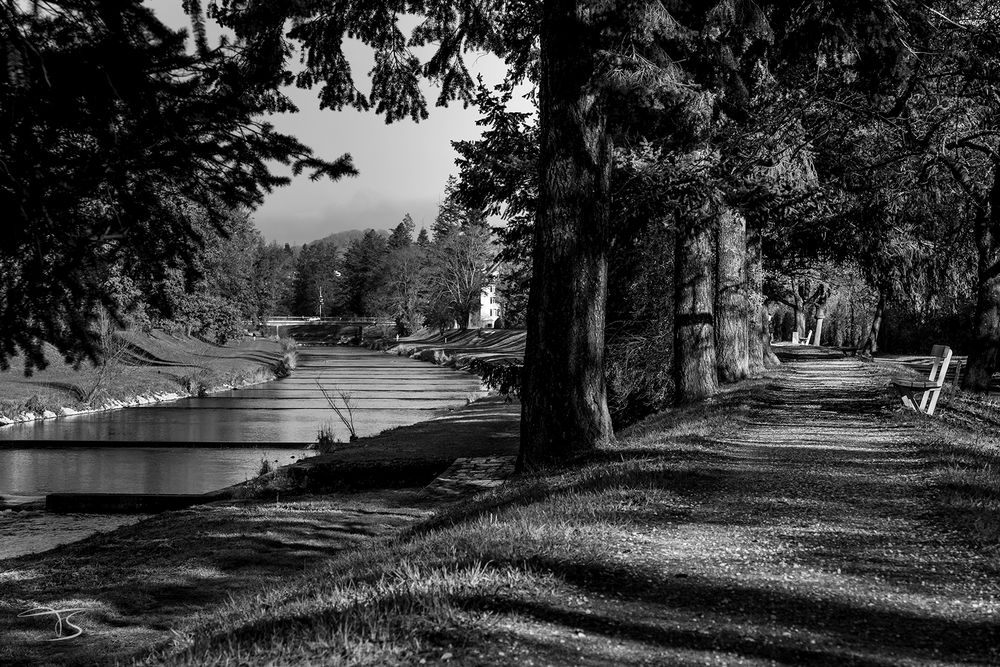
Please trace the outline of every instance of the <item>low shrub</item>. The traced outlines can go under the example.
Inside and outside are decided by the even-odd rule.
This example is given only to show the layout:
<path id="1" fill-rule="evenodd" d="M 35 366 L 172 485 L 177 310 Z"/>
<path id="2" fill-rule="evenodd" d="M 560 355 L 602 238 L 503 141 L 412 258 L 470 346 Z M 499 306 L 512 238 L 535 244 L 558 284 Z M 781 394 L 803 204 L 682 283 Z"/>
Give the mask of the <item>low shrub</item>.
<path id="1" fill-rule="evenodd" d="M 468 370 L 480 376 L 487 387 L 497 392 L 506 398 L 519 397 L 523 370 L 523 364 L 514 361 L 492 362 L 481 359 L 474 359 L 470 362 Z"/>
<path id="2" fill-rule="evenodd" d="M 0 400 L 0 416 L 10 419 L 14 419 L 24 412 L 24 408 L 23 404 L 14 401 L 3 399 L 5 400 Z"/>
<path id="3" fill-rule="evenodd" d="M 317 448 L 320 453 L 331 453 L 335 448 L 336 440 L 334 436 L 334 431 L 332 425 L 328 424 L 324 424 L 318 431 L 317 436 Z"/>
<path id="4" fill-rule="evenodd" d="M 271 464 L 267 459 L 262 457 L 260 466 L 257 475 L 259 477 L 269 474 L 274 470 Z"/>
<path id="5" fill-rule="evenodd" d="M 179 382 L 184 391 L 191 395 L 202 397 L 207 395 L 210 385 L 205 369 L 181 377 Z"/>
<path id="6" fill-rule="evenodd" d="M 24 404 L 24 411 L 40 414 L 51 409 L 46 401 L 38 394 L 33 394 Z"/>
<path id="7" fill-rule="evenodd" d="M 674 390 L 672 374 L 673 360 L 672 333 L 665 327 L 656 327 L 647 325 L 614 330 L 608 334 L 605 351 L 605 372 L 608 404 L 613 423 L 616 429 L 638 422 L 647 416 L 667 408 L 671 404 Z"/>
<path id="8" fill-rule="evenodd" d="M 284 350 L 281 358 L 274 367 L 274 372 L 277 378 L 284 378 L 290 376 L 292 371 L 297 367 L 297 351 L 294 349 Z"/>
<path id="9" fill-rule="evenodd" d="M 282 468 L 272 469 L 266 473 L 262 472 L 258 476 L 238 486 L 234 490 L 233 497 L 239 499 L 268 499 L 279 500 L 281 495 L 295 495 L 301 493 L 305 490 L 302 484 L 302 480 L 296 479 L 286 466 Z M 264 467 L 262 461 L 262 471 Z"/>

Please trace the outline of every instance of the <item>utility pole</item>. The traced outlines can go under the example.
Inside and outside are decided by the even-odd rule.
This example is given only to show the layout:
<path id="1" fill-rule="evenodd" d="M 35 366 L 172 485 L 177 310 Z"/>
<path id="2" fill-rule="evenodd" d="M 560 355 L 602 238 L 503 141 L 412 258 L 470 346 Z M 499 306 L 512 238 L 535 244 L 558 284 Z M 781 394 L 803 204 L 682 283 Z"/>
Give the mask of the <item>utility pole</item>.
<path id="1" fill-rule="evenodd" d="M 324 301 L 323 297 L 322 284 L 319 287 L 319 300 L 318 304 L 319 316 L 322 320 L 323 312 L 323 307 Z"/>

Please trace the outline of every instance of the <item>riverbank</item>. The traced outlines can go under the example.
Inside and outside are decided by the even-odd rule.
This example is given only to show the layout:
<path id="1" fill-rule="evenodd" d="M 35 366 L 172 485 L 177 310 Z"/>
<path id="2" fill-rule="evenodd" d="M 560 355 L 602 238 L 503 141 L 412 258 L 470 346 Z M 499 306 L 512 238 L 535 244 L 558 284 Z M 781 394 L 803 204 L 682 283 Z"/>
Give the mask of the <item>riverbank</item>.
<path id="1" fill-rule="evenodd" d="M 331 556 L 352 551 L 365 544 L 390 542 L 402 529 L 429 518 L 450 502 L 450 497 L 421 489 L 458 457 L 515 452 L 517 445 L 518 406 L 494 399 L 453 409 L 448 415 L 360 440 L 298 467 L 294 478 L 308 483 L 290 489 L 281 469 L 229 490 L 234 497 L 209 505 L 164 514 L 49 551 L 0 561 L 0 637 L 0 664 L 88 664 L 131 660 L 153 649 L 164 650 L 184 645 L 187 624 L 202 613 L 225 608 L 235 597 L 252 596 L 276 583 L 325 567 Z M 51 644 L 46 641 L 52 624 L 17 618 L 16 614 L 34 605 L 63 606 L 72 604 L 89 610 L 78 618 L 86 633 L 74 642 Z M 408 488 L 355 491 L 367 479 L 370 486 L 400 486 L 399 473 L 414 470 L 423 475 Z M 384 478 L 370 479 L 373 470 Z"/>
<path id="2" fill-rule="evenodd" d="M 36 370 L 31 377 L 25 377 L 14 359 L 10 369 L 0 373 L 0 434 L 3 426 L 67 415 L 85 414 L 172 401 L 189 396 L 209 394 L 274 380 L 283 358 L 283 343 L 264 339 L 245 339 L 225 345 L 217 345 L 189 336 L 153 331 L 148 333 L 131 332 L 124 335 L 128 343 L 109 369 L 101 369 L 85 363 L 79 370 L 64 362 L 53 348 L 45 349 L 49 365 L 45 370 Z"/>
<path id="3" fill-rule="evenodd" d="M 142 658 L 143 664 L 665 664 L 995 664 L 1000 658 L 1000 534 L 990 533 L 998 501 L 996 432 L 928 419 L 894 409 L 884 368 L 851 360 L 817 360 L 787 364 L 764 379 L 728 388 L 712 402 L 655 416 L 619 435 L 617 444 L 557 471 L 541 472 L 451 505 L 434 504 L 414 490 L 299 498 L 279 503 L 225 504 L 167 515 L 40 556 L 4 562 L 5 606 L 0 610 L 1 662 L 90 664 Z M 52 623 L 15 618 L 14 613 L 35 604 L 85 607 L 84 635 L 70 642 L 47 644 Z"/>
<path id="4" fill-rule="evenodd" d="M 479 380 L 472 375 L 343 345 L 336 348 L 302 349 L 294 375 L 278 383 L 171 405 L 29 426 L 8 432 L 9 437 L 47 436 L 49 440 L 19 440 L 17 449 L 6 449 L 0 440 L 0 492 L 34 494 L 38 506 L 48 493 L 84 494 L 63 500 L 62 511 L 82 511 L 96 507 L 125 508 L 135 494 L 199 494 L 237 483 L 233 492 L 245 497 L 257 492 L 269 498 L 317 490 L 309 485 L 320 484 L 323 490 L 391 487 L 426 484 L 459 457 L 516 451 L 516 440 L 502 420 L 516 424 L 516 407 L 500 402 L 495 408 L 487 402 L 469 406 L 468 402 L 481 394 Z M 335 443 L 335 454 L 322 457 L 321 472 L 314 466 L 297 467 L 294 485 L 281 466 L 312 452 L 270 451 L 266 444 L 304 447 L 315 442 L 318 428 L 346 442 L 348 434 L 345 424 L 332 424 L 336 417 L 323 395 L 320 383 L 336 401 L 360 437 L 355 443 Z M 48 542 L 34 542 L 38 548 L 69 541 L 60 533 L 62 521 L 54 521 Z M 468 437 L 471 446 L 462 445 L 467 423 L 474 421 L 481 429 Z M 275 471 L 259 478 L 263 456 Z M 25 501 L 0 495 L 0 507 Z M 45 522 L 36 517 L 27 533 L 31 534 Z M 433 421 L 415 428 L 394 430 L 429 419 Z M 74 527 L 75 536 L 86 522 L 81 518 Z M 12 554 L 0 547 L 0 557 Z M 237 484 L 252 478 L 252 485 Z"/>
<path id="5" fill-rule="evenodd" d="M 379 339 L 378 346 L 388 352 L 452 366 L 466 367 L 475 359 L 497 363 L 521 363 L 523 359 L 526 333 L 523 329 L 483 329 L 451 330 L 443 332 L 427 329 L 421 329 L 410 336 L 397 339 Z"/>
<path id="6" fill-rule="evenodd" d="M 68 514 L 56 515 L 39 508 L 34 509 L 0 510 L 0 585 L 5 574 L 1 563 L 6 559 L 44 552 L 59 546 L 76 542 L 101 532 L 105 532 L 136 523 L 149 517 L 142 515 L 120 515 Z"/>
<path id="7" fill-rule="evenodd" d="M 504 396 L 517 396 L 520 388 L 521 368 L 524 356 L 526 333 L 523 329 L 476 329 L 439 331 L 424 328 L 414 332 L 411 336 L 395 339 L 386 338 L 376 339 L 367 344 L 375 349 L 470 372 L 479 376 L 488 388 Z"/>

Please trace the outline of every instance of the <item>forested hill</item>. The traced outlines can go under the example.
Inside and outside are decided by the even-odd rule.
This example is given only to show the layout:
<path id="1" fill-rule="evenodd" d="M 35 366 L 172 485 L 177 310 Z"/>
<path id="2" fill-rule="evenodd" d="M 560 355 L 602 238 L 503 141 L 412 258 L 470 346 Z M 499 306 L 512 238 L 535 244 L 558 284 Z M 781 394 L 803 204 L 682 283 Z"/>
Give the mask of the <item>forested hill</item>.
<path id="1" fill-rule="evenodd" d="M 340 248 L 346 248 L 352 241 L 360 239 L 364 236 L 366 230 L 360 229 L 354 229 L 338 232 L 336 232 L 315 241 L 310 242 L 308 245 L 319 243 L 332 244 Z M 390 230 L 375 230 L 378 234 L 388 237 Z"/>

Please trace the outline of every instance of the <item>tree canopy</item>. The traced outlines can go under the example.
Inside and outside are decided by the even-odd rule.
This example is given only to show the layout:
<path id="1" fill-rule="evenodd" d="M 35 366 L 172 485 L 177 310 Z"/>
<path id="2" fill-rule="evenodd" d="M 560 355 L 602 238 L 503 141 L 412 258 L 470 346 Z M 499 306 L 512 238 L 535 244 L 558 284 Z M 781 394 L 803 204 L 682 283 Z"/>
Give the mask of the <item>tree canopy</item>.
<path id="1" fill-rule="evenodd" d="M 161 275 L 173 268 L 188 266 L 206 239 L 196 220 L 207 219 L 220 234 L 229 211 L 257 206 L 269 190 L 290 180 L 271 171 L 274 163 L 289 165 L 295 175 L 308 171 L 311 178 L 338 178 L 355 173 L 348 155 L 327 163 L 294 138 L 277 132 L 259 116 L 273 106 L 271 97 L 246 89 L 244 68 L 229 44 L 210 48 L 199 31 L 196 48 L 188 50 L 186 32 L 169 30 L 139 0 L 75 1 L 40 3 L 3 3 L 0 7 L 0 47 L 6 55 L 5 75 L 0 83 L 0 204 L 5 216 L 5 234 L 0 250 L 0 368 L 22 351 L 26 371 L 45 364 L 42 342 L 52 343 L 69 360 L 78 362 L 96 353 L 91 323 L 99 307 L 114 309 L 102 283 L 111 265 L 123 261 Z"/>

